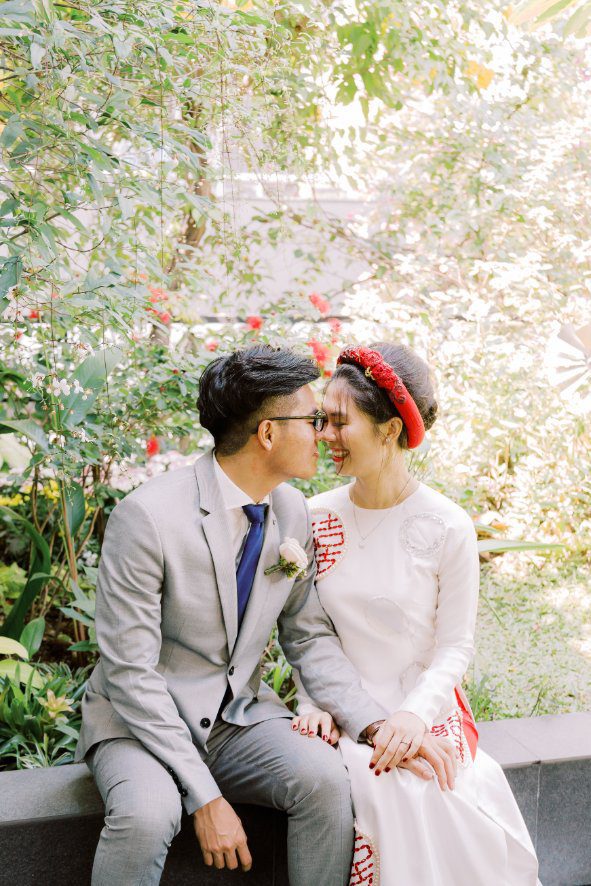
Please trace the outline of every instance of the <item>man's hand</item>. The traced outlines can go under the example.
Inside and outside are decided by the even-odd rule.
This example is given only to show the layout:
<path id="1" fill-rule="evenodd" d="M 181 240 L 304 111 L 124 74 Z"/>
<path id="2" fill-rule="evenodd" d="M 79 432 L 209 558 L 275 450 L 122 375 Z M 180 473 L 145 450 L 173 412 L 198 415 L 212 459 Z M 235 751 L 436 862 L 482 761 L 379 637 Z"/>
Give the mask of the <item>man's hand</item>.
<path id="1" fill-rule="evenodd" d="M 252 865 L 252 859 L 247 844 L 247 839 L 240 820 L 230 804 L 222 797 L 218 797 L 193 813 L 195 831 L 202 851 L 205 864 L 220 869 L 226 867 L 230 869 L 237 869 L 239 861 L 243 871 L 249 871 Z"/>

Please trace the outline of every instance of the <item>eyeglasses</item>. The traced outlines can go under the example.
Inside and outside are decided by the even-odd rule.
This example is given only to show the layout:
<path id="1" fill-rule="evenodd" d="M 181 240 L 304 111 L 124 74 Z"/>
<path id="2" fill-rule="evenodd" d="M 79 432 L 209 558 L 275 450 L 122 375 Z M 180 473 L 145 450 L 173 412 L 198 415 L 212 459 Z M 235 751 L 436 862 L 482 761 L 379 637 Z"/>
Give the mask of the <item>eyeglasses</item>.
<path id="1" fill-rule="evenodd" d="M 310 422 L 317 433 L 321 432 L 327 424 L 328 420 L 327 414 L 323 411 L 318 410 L 314 414 L 303 416 L 281 416 L 271 417 L 261 420 L 277 421 L 300 420 L 306 420 Z M 258 430 L 258 427 L 251 432 L 255 434 Z"/>

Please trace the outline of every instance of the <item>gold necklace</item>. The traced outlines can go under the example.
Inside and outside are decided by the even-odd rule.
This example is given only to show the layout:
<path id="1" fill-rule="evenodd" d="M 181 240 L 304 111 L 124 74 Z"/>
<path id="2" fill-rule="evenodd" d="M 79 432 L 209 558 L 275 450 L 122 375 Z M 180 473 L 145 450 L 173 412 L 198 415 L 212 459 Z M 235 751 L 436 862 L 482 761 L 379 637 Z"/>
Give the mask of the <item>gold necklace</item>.
<path id="1" fill-rule="evenodd" d="M 358 535 L 359 536 L 358 547 L 364 549 L 367 539 L 379 528 L 399 502 L 408 486 L 412 478 L 410 474 L 408 479 L 392 506 L 389 507 L 383 517 L 381 517 L 377 524 L 364 536 L 360 530 L 357 518 L 357 507 L 351 495 L 350 497 L 353 507 L 353 512 L 354 520 Z"/>

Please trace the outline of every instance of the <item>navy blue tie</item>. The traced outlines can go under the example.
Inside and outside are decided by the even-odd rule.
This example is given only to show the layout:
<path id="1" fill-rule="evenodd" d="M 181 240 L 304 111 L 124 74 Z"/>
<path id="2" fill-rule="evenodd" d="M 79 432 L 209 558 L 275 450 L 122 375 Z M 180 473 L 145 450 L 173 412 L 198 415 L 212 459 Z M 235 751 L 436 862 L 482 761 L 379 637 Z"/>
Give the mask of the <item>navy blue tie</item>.
<path id="1" fill-rule="evenodd" d="M 267 504 L 242 506 L 244 511 L 250 523 L 249 531 L 246 540 L 236 576 L 237 580 L 238 624 L 240 626 L 250 595 L 263 544 L 263 528 Z"/>

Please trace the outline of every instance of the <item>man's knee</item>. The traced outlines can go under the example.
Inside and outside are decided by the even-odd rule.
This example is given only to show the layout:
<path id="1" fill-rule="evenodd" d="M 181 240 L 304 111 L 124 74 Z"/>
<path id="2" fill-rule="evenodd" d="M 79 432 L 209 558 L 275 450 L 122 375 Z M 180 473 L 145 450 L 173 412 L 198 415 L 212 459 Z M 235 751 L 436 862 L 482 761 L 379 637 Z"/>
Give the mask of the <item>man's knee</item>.
<path id="1" fill-rule="evenodd" d="M 310 761 L 296 777 L 291 792 L 292 805 L 302 804 L 308 807 L 325 807 L 329 808 L 342 807 L 348 808 L 350 804 L 350 784 L 347 771 L 341 756 L 337 751 L 324 746 L 326 753 L 317 755 L 317 759 Z"/>
<path id="2" fill-rule="evenodd" d="M 182 811 L 180 797 L 167 792 L 155 803 L 149 805 L 131 797 L 127 798 L 127 802 L 118 803 L 108 810 L 105 819 L 105 827 L 110 832 L 110 836 L 128 841 L 130 845 L 156 848 L 164 845 L 169 846 L 173 838 L 180 830 Z"/>

